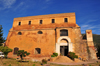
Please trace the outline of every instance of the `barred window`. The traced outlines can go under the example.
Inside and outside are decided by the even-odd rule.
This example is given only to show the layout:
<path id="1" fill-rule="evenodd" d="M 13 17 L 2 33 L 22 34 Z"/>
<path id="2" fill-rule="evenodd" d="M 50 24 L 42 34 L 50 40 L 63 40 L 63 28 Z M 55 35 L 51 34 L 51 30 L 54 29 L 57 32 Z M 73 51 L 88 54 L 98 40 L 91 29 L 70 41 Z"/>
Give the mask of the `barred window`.
<path id="1" fill-rule="evenodd" d="M 63 29 L 61 30 L 60 31 L 60 36 L 68 36 L 68 30 Z"/>

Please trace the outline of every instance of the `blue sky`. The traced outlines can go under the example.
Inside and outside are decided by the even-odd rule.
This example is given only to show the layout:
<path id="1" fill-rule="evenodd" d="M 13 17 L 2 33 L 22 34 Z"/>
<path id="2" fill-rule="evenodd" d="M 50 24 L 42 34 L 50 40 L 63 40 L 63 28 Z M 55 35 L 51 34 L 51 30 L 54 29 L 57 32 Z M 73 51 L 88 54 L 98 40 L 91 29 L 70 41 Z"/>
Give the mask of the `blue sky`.
<path id="1" fill-rule="evenodd" d="M 10 28 L 12 28 L 13 20 L 14 18 L 19 17 L 31 16 L 40 15 L 50 14 L 65 13 L 75 12 L 76 16 L 76 22 L 81 28 L 81 33 L 85 33 L 85 30 L 90 29 L 92 29 L 93 34 L 100 34 L 100 0 L 0 0 L 0 25 L 2 25 L 3 29 L 4 37 L 6 38 L 8 34 Z"/>

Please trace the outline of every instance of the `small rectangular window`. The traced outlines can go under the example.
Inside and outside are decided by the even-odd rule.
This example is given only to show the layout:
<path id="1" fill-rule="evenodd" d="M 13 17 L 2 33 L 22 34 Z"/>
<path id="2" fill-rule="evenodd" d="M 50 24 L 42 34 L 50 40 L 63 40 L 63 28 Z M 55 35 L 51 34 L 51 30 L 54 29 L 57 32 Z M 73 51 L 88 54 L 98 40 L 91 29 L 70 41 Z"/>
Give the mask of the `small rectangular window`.
<path id="1" fill-rule="evenodd" d="M 29 21 L 29 25 L 31 25 L 31 21 Z"/>
<path id="2" fill-rule="evenodd" d="M 41 49 L 39 48 L 35 48 L 35 54 L 41 54 Z"/>
<path id="3" fill-rule="evenodd" d="M 21 23 L 20 21 L 18 25 L 19 25 L 20 27 Z"/>
<path id="4" fill-rule="evenodd" d="M 12 54 L 17 54 L 18 50 L 20 49 L 16 47 L 14 49 L 14 53 Z"/>
<path id="5" fill-rule="evenodd" d="M 55 19 L 52 19 L 52 23 L 55 23 Z"/>
<path id="6" fill-rule="evenodd" d="M 40 20 L 40 24 L 42 24 L 42 20 Z"/>
<path id="7" fill-rule="evenodd" d="M 64 22 L 68 22 L 68 18 L 64 18 Z"/>

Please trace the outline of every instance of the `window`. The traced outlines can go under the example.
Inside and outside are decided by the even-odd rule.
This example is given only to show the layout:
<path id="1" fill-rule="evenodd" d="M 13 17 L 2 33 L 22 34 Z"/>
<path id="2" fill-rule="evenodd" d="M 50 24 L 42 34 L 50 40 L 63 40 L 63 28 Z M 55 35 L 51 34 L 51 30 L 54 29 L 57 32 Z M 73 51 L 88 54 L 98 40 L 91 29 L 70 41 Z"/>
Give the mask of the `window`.
<path id="1" fill-rule="evenodd" d="M 68 22 L 68 18 L 64 18 L 64 22 Z"/>
<path id="2" fill-rule="evenodd" d="M 29 21 L 29 25 L 31 25 L 31 21 Z"/>
<path id="3" fill-rule="evenodd" d="M 41 49 L 39 48 L 35 48 L 35 54 L 41 54 Z"/>
<path id="4" fill-rule="evenodd" d="M 55 23 L 55 19 L 52 19 L 52 23 Z"/>
<path id="5" fill-rule="evenodd" d="M 18 25 L 19 25 L 20 27 L 21 23 L 20 21 Z"/>
<path id="6" fill-rule="evenodd" d="M 40 24 L 42 24 L 42 20 L 40 20 Z"/>
<path id="7" fill-rule="evenodd" d="M 68 36 L 68 30 L 63 29 L 61 30 L 60 31 L 60 36 Z"/>
<path id="8" fill-rule="evenodd" d="M 43 32 L 42 31 L 38 31 L 38 34 L 43 34 Z"/>
<path id="9" fill-rule="evenodd" d="M 12 54 L 17 54 L 18 50 L 20 49 L 16 47 L 14 49 L 14 53 Z"/>
<path id="10" fill-rule="evenodd" d="M 22 35 L 22 33 L 20 32 L 18 32 L 18 35 Z"/>

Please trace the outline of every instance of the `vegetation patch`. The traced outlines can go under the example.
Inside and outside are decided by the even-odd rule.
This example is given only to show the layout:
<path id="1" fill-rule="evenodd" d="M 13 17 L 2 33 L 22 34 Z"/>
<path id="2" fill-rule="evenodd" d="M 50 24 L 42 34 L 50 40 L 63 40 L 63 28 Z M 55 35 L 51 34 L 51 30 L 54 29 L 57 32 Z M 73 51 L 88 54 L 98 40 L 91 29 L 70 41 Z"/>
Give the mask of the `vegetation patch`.
<path id="1" fill-rule="evenodd" d="M 75 59 L 73 58 L 78 58 L 78 55 L 74 55 L 76 54 L 73 52 L 69 52 L 68 55 L 68 57 L 72 59 L 73 60 Z"/>
<path id="2" fill-rule="evenodd" d="M 52 53 L 54 54 L 50 56 L 52 57 L 57 57 L 58 55 L 58 53 Z"/>
<path id="3" fill-rule="evenodd" d="M 43 59 L 42 62 L 42 64 L 47 64 L 47 60 L 45 59 Z"/>
<path id="4" fill-rule="evenodd" d="M 37 62 L 35 63 L 31 61 L 24 63 L 22 63 L 24 62 L 20 63 L 16 60 L 12 59 L 2 59 L 2 62 L 0 58 L 0 66 L 41 66 L 41 62 Z M 82 64 L 80 65 L 63 65 L 51 63 L 47 63 L 51 66 L 82 66 Z M 99 66 L 100 64 L 100 62 L 97 63 L 96 61 L 95 63 L 87 64 L 87 66 L 91 65 L 92 66 Z"/>
<path id="5" fill-rule="evenodd" d="M 29 55 L 31 53 L 27 53 L 29 52 L 23 50 L 19 50 L 17 53 L 17 56 L 20 56 L 22 62 L 23 58 L 24 57 L 25 57 Z"/>
<path id="6" fill-rule="evenodd" d="M 7 57 L 8 53 L 13 51 L 11 50 L 13 49 L 11 49 L 6 46 L 5 47 L 1 46 L 0 47 L 0 52 L 1 50 L 4 54 L 7 59 Z"/>

